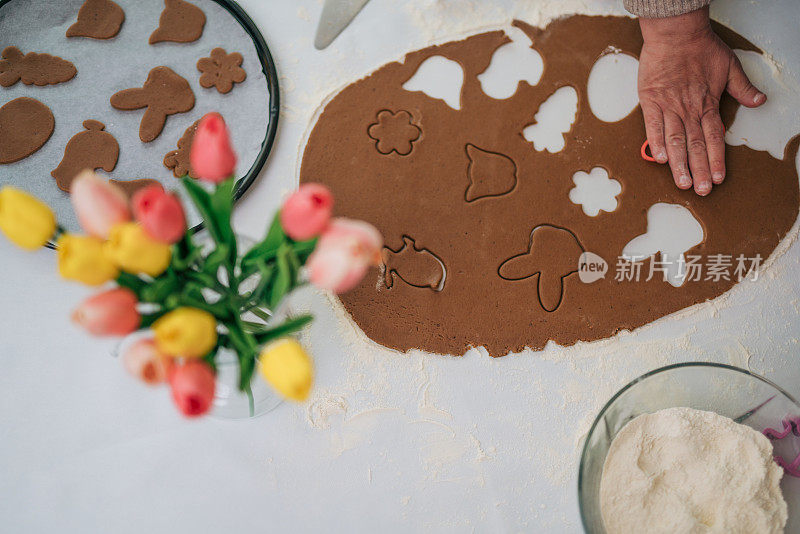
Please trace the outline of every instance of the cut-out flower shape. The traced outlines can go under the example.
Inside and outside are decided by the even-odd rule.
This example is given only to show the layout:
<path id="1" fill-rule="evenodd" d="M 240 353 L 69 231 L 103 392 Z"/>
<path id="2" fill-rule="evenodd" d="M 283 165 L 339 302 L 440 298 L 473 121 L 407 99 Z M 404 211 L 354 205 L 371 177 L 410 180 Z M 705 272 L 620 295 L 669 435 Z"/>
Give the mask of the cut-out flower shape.
<path id="1" fill-rule="evenodd" d="M 616 198 L 621 192 L 621 184 L 608 176 L 608 172 L 603 167 L 593 167 L 589 173 L 578 171 L 573 176 L 573 181 L 576 186 L 569 191 L 569 198 L 573 203 L 581 205 L 585 214 L 592 217 L 598 216 L 599 211 L 612 212 L 617 208 L 618 202 Z"/>
<path id="2" fill-rule="evenodd" d="M 229 54 L 222 48 L 214 48 L 211 52 L 209 57 L 205 57 L 198 60 L 197 65 L 198 70 L 203 73 L 200 78 L 199 82 L 202 87 L 207 88 L 215 86 L 220 93 L 228 93 L 232 88 L 234 83 L 239 83 L 245 80 L 246 76 L 246 72 L 241 66 L 244 59 L 240 53 L 236 52 Z"/>
<path id="3" fill-rule="evenodd" d="M 412 122 L 412 117 L 409 112 L 402 110 L 395 113 L 389 110 L 383 110 L 377 114 L 377 122 L 370 125 L 368 131 L 369 137 L 376 141 L 376 149 L 382 154 L 387 155 L 395 151 L 402 156 L 410 154 L 413 148 L 413 143 L 421 137 L 421 129 Z"/>

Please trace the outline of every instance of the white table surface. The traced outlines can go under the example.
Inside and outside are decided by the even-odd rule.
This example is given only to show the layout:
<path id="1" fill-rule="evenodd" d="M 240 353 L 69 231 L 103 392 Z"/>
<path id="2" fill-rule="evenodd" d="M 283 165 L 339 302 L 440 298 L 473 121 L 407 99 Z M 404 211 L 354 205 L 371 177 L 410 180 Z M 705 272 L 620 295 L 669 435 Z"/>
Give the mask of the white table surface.
<path id="1" fill-rule="evenodd" d="M 249 421 L 185 420 L 173 410 L 166 387 L 151 391 L 126 375 L 111 353 L 114 342 L 93 340 L 70 324 L 69 312 L 89 290 L 57 279 L 52 251 L 22 253 L 0 238 L 3 280 L 0 284 L 0 519 L 3 532 L 193 532 L 434 531 L 581 532 L 575 488 L 581 441 L 599 408 L 614 392 L 637 375 L 668 363 L 691 360 L 715 361 L 751 367 L 800 397 L 800 364 L 797 339 L 800 332 L 800 246 L 792 245 L 758 281 L 741 285 L 720 300 L 607 341 L 492 359 L 480 348 L 460 358 L 413 353 L 402 356 L 361 339 L 322 296 L 309 292 L 296 296 L 297 306 L 308 306 L 318 315 L 310 336 L 317 367 L 316 391 L 307 405 L 284 404 L 267 416 Z M 295 184 L 298 150 L 313 113 L 325 95 L 386 62 L 457 29 L 482 26 L 524 11 L 530 18 L 564 9 L 552 1 L 460 2 L 453 0 L 373 0 L 332 47 L 320 53 L 311 46 L 321 3 L 314 0 L 243 0 L 241 4 L 258 24 L 274 54 L 281 77 L 283 112 L 274 150 L 259 181 L 236 210 L 236 226 L 241 233 L 259 236 L 282 195 Z M 800 70 L 799 3 L 794 0 L 755 2 L 716 0 L 714 14 L 771 53 L 784 68 L 785 81 L 794 92 Z M 616 1 L 568 1 L 590 12 L 620 11 Z M 765 113 L 763 126 L 774 121 Z"/>

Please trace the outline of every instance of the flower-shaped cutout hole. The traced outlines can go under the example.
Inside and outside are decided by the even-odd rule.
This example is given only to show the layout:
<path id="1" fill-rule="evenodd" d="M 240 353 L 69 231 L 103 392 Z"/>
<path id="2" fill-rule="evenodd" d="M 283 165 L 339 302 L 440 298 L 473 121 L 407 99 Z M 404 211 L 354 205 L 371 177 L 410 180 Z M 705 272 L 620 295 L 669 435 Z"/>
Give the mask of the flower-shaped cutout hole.
<path id="1" fill-rule="evenodd" d="M 402 85 L 403 89 L 409 91 L 420 91 L 432 98 L 442 100 L 450 107 L 456 110 L 461 109 L 461 92 L 464 81 L 464 71 L 459 63 L 439 55 L 435 55 L 428 58 L 421 64 L 413 76 Z"/>
<path id="2" fill-rule="evenodd" d="M 596 217 L 600 211 L 612 212 L 619 206 L 616 196 L 620 194 L 622 189 L 618 181 L 609 177 L 608 172 L 603 167 L 593 167 L 589 173 L 582 171 L 575 172 L 572 179 L 576 186 L 569 191 L 569 199 L 575 204 L 581 205 L 583 211 L 587 216 Z"/>
<path id="3" fill-rule="evenodd" d="M 389 110 L 381 110 L 376 117 L 376 121 L 368 127 L 368 136 L 375 141 L 375 145 L 378 152 L 384 155 L 388 155 L 394 152 L 402 156 L 408 156 L 413 149 L 413 145 L 421 136 L 421 128 L 413 123 L 413 117 L 408 111 L 402 110 L 395 113 Z"/>
<path id="4" fill-rule="evenodd" d="M 689 209 L 680 205 L 664 203 L 657 203 L 649 208 L 647 215 L 647 231 L 628 242 L 623 249 L 622 256 L 629 261 L 634 262 L 643 261 L 660 252 L 665 279 L 674 287 L 679 287 L 684 284 L 687 273 L 685 257 L 686 252 L 703 241 L 704 237 L 704 231 L 702 226 L 697 220 Z"/>
<path id="5" fill-rule="evenodd" d="M 578 96 L 576 90 L 570 86 L 563 86 L 558 89 L 542 103 L 534 117 L 535 122 L 524 128 L 523 135 L 526 140 L 533 143 L 535 150 L 540 151 L 546 150 L 551 153 L 559 152 L 565 148 L 565 134 L 569 132 L 576 119 L 578 103 Z"/>
<path id="6" fill-rule="evenodd" d="M 541 306 L 547 313 L 556 311 L 564 299 L 564 279 L 578 272 L 579 262 L 584 252 L 583 247 L 575 234 L 568 229 L 548 224 L 542 224 L 532 229 L 528 250 L 505 260 L 498 268 L 498 275 L 505 280 L 514 281 L 524 280 L 537 276 L 536 287 L 538 299 Z"/>

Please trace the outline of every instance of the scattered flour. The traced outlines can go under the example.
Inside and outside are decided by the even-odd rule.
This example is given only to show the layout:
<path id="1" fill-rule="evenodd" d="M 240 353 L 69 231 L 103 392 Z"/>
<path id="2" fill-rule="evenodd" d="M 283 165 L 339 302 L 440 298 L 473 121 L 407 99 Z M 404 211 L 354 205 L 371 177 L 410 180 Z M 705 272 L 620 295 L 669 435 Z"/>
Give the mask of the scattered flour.
<path id="1" fill-rule="evenodd" d="M 315 354 L 331 354 L 321 345 L 336 343 L 340 360 L 319 362 L 318 384 L 303 416 L 309 428 L 330 440 L 330 457 L 337 458 L 357 449 L 369 466 L 369 482 L 377 487 L 390 475 L 401 477 L 391 451 L 408 450 L 418 458 L 419 474 L 413 465 L 405 463 L 401 479 L 456 485 L 470 501 L 496 503 L 480 513 L 501 517 L 503 526 L 521 529 L 534 525 L 540 531 L 578 531 L 577 517 L 552 514 L 550 510 L 573 507 L 573 492 L 563 489 L 574 485 L 583 440 L 602 404 L 630 380 L 657 367 L 685 360 L 717 361 L 764 371 L 756 347 L 767 346 L 787 354 L 797 353 L 797 333 L 783 332 L 794 323 L 787 317 L 800 306 L 796 298 L 790 308 L 773 308 L 755 295 L 763 293 L 792 294 L 797 283 L 791 282 L 795 252 L 787 253 L 800 233 L 799 221 L 762 267 L 763 280 L 742 283 L 717 299 L 688 308 L 631 332 L 623 331 L 609 339 L 562 348 L 552 343 L 536 354 L 492 359 L 479 346 L 461 358 L 443 357 L 416 351 L 400 354 L 374 343 L 363 334 L 338 301 L 310 289 L 304 296 L 316 318 L 307 341 Z M 511 7 L 475 0 L 407 0 L 387 7 L 414 26 L 409 38 L 379 57 L 332 46 L 321 55 L 326 68 L 311 69 L 312 77 L 292 66 L 290 76 L 283 79 L 282 127 L 301 137 L 294 170 L 288 162 L 286 171 L 297 176 L 304 143 L 323 107 L 341 88 L 407 52 L 490 29 L 505 28 L 516 17 L 538 27 L 565 13 L 624 14 L 619 0 L 515 0 Z M 431 509 L 424 493 L 403 499 L 403 516 L 430 511 L 430 518 L 442 511 Z M 297 63 L 293 56 L 306 42 L 287 43 L 280 55 L 284 65 Z M 771 321 L 743 321 L 738 310 L 746 308 L 752 316 L 771 317 Z M 404 443 L 390 443 L 384 435 L 396 436 L 399 428 Z M 437 526 L 457 521 L 441 517 Z M 517 473 L 511 480 L 503 480 L 504 473 Z M 298 9 L 297 16 L 304 20 L 307 15 Z"/>
<path id="2" fill-rule="evenodd" d="M 608 534 L 639 532 L 660 533 L 684 533 L 769 534 L 782 532 L 787 520 L 787 507 L 779 486 L 783 471 L 772 459 L 772 446 L 767 438 L 755 430 L 716 413 L 685 408 L 671 408 L 637 417 L 627 424 L 612 441 L 604 466 L 600 489 L 601 512 Z"/>

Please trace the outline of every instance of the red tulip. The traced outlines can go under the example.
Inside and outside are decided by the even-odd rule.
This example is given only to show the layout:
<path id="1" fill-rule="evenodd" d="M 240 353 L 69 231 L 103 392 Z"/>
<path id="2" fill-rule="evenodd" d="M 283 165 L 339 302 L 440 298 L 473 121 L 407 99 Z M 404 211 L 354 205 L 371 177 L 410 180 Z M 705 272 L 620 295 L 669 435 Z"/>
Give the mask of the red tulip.
<path id="1" fill-rule="evenodd" d="M 202 117 L 196 131 L 190 150 L 190 161 L 191 167 L 200 179 L 212 183 L 218 183 L 232 177 L 236 164 L 236 155 L 231 146 L 228 130 L 222 117 L 217 113 L 208 113 Z"/>
<path id="2" fill-rule="evenodd" d="M 175 194 L 166 192 L 160 185 L 152 184 L 137 191 L 132 198 L 132 205 L 134 216 L 150 237 L 163 243 L 171 244 L 180 240 L 186 232 L 186 219 L 180 200 Z"/>
<path id="3" fill-rule="evenodd" d="M 137 304 L 137 297 L 132 291 L 126 288 L 115 288 L 95 295 L 85 300 L 72 314 L 72 320 L 83 327 L 93 335 L 102 336 L 121 336 L 126 335 L 138 329 L 141 319 L 140 315 L 136 308 Z"/>
<path id="4" fill-rule="evenodd" d="M 314 251 L 308 261 L 307 266 L 311 283 L 318 287 L 332 291 L 338 294 L 346 292 L 356 286 L 364 276 L 370 266 L 379 264 L 383 239 L 375 227 L 363 221 L 335 218 L 322 235 Z"/>
<path id="5" fill-rule="evenodd" d="M 120 188 L 99 177 L 92 170 L 83 170 L 74 180 L 71 185 L 71 199 L 75 213 L 83 229 L 91 235 L 101 238 L 107 238 L 111 227 L 116 224 L 129 221 L 131 216 L 126 195 Z"/>
<path id="6" fill-rule="evenodd" d="M 139 339 L 130 346 L 123 355 L 123 363 L 127 371 L 132 375 L 150 385 L 158 384 L 166 380 L 171 364 L 171 360 L 157 349 L 154 339 Z"/>
<path id="7" fill-rule="evenodd" d="M 179 410 L 187 417 L 194 417 L 202 415 L 209 411 L 212 405 L 215 389 L 215 375 L 210 366 L 201 360 L 190 360 L 182 365 L 173 367 L 169 374 L 169 382 L 171 387 L 173 399 Z"/>
<path id="8" fill-rule="evenodd" d="M 329 225 L 333 206 L 333 195 L 327 187 L 321 184 L 310 183 L 301 185 L 299 189 L 286 199 L 280 212 L 281 225 L 288 236 L 296 241 L 305 241 L 317 236 Z"/>

